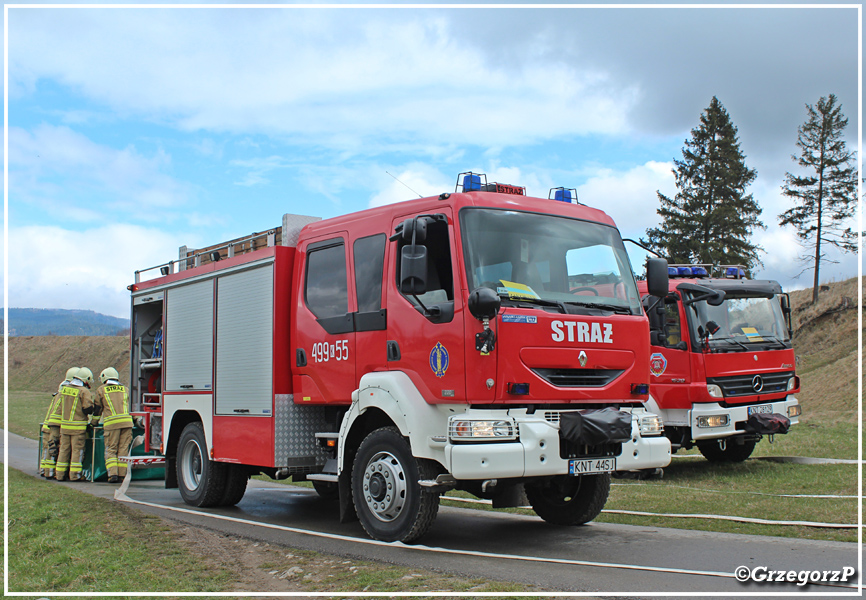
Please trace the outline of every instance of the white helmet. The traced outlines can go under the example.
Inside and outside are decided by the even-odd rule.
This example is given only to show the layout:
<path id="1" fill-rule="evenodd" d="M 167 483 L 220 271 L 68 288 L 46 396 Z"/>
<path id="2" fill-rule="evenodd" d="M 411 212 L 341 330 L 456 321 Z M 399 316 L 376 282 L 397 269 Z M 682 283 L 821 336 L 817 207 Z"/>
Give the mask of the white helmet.
<path id="1" fill-rule="evenodd" d="M 77 374 L 80 368 L 76 367 L 72 367 L 67 370 L 67 371 L 65 379 L 70 382 Z"/>
<path id="2" fill-rule="evenodd" d="M 92 373 L 90 369 L 86 367 L 81 367 L 78 371 L 75 377 L 88 385 L 93 383 L 93 378 Z"/>
<path id="3" fill-rule="evenodd" d="M 105 384 L 106 380 L 112 379 L 119 380 L 119 375 L 117 370 L 112 367 L 108 367 L 101 372 L 99 376 L 101 383 Z"/>

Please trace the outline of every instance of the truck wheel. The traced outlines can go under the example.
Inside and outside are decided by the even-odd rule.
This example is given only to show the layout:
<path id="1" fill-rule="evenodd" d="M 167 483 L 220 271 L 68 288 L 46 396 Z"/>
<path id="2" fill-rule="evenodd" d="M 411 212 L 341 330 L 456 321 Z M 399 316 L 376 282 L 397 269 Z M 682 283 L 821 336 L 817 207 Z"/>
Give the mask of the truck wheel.
<path id="1" fill-rule="evenodd" d="M 201 422 L 195 422 L 187 425 L 181 434 L 178 446 L 177 471 L 178 486 L 182 497 L 187 504 L 199 507 L 210 507 L 219 505 L 224 495 L 226 484 L 226 465 L 212 461 L 208 458 L 207 447 Z"/>
<path id="2" fill-rule="evenodd" d="M 608 498 L 611 478 L 610 473 L 605 474 L 570 476 L 556 476 L 540 484 L 525 483 L 525 490 L 531 506 L 538 516 L 548 522 L 559 525 L 582 525 L 592 520 L 599 515 Z"/>
<path id="3" fill-rule="evenodd" d="M 745 440 L 742 444 L 738 444 L 733 438 L 727 438 L 725 444 L 725 448 L 723 451 L 720 445 L 720 439 L 712 440 L 698 441 L 697 446 L 703 456 L 708 460 L 712 462 L 743 462 L 751 455 L 756 445 L 756 440 Z"/>
<path id="4" fill-rule="evenodd" d="M 224 493 L 218 505 L 221 506 L 235 506 L 244 496 L 249 478 L 248 470 L 240 465 L 230 464 L 226 466 L 226 481 Z"/>
<path id="5" fill-rule="evenodd" d="M 410 446 L 396 427 L 384 427 L 374 431 L 365 438 L 358 449 L 352 469 L 352 489 L 354 505 L 360 521 L 365 530 L 372 538 L 384 541 L 401 541 L 407 543 L 417 540 L 429 529 L 435 519 L 439 505 L 439 494 L 422 492 L 418 480 L 435 478 L 435 469 L 430 461 L 418 460 L 412 455 Z"/>
<path id="6" fill-rule="evenodd" d="M 313 480 L 312 483 L 315 490 L 322 499 L 327 500 L 332 500 L 338 498 L 339 492 L 338 484 L 334 482 Z"/>

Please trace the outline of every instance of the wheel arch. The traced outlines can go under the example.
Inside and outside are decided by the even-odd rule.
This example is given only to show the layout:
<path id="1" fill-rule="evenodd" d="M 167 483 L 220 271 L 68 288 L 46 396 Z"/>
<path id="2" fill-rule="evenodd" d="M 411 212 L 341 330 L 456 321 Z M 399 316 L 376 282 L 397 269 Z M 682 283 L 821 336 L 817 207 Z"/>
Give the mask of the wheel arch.
<path id="1" fill-rule="evenodd" d="M 195 422 L 202 423 L 206 443 L 208 450 L 212 447 L 210 422 L 206 422 L 197 410 L 178 410 L 171 415 L 166 434 L 166 442 L 164 448 L 164 453 L 166 460 L 165 474 L 166 478 L 166 488 L 178 488 L 176 464 L 177 466 L 177 449 L 181 435 L 186 426 Z"/>

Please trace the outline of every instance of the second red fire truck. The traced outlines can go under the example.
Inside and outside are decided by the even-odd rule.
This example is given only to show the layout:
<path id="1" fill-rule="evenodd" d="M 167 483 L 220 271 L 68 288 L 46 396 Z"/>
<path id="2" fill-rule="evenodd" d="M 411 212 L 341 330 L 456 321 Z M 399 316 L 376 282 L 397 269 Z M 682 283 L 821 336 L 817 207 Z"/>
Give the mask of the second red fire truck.
<path id="1" fill-rule="evenodd" d="M 650 357 L 651 395 L 646 407 L 663 417 L 666 435 L 671 439 L 673 451 L 697 447 L 706 458 L 715 462 L 738 462 L 747 459 L 763 436 L 786 432 L 790 426 L 798 423 L 801 408 L 795 395 L 799 390 L 794 351 L 791 344 L 790 305 L 788 296 L 776 281 L 748 279 L 743 266 L 669 265 L 669 292 L 662 301 L 649 294 L 647 282 L 637 282 L 649 317 L 652 352 Z"/>
<path id="2" fill-rule="evenodd" d="M 595 519 L 606 502 L 612 472 L 656 469 L 670 463 L 670 445 L 658 416 L 645 409 L 650 383 L 648 322 L 618 229 L 604 212 L 577 204 L 572 190 L 556 189 L 549 199 L 527 197 L 522 187 L 486 182 L 484 175 L 465 173 L 455 191 L 326 220 L 286 215 L 282 227 L 194 252 L 183 247 L 178 260 L 137 273 L 132 292 L 131 397 L 147 428 L 147 445 L 166 455 L 167 487 L 177 487 L 187 503 L 202 507 L 237 504 L 252 474 L 311 481 L 321 495 L 338 499 L 342 519 L 358 518 L 373 539 L 415 541 L 429 529 L 437 513 L 440 494 L 455 488 L 492 500 L 494 508 L 530 504 L 542 519 L 569 526 Z M 651 293 L 667 293 L 667 262 L 651 259 L 647 286 Z"/>

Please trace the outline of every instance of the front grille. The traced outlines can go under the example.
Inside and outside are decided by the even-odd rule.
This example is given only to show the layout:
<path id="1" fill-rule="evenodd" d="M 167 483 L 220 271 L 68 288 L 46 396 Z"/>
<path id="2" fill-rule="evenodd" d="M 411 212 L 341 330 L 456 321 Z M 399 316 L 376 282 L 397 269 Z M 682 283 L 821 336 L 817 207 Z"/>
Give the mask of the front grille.
<path id="1" fill-rule="evenodd" d="M 786 391 L 789 379 L 794 376 L 794 372 L 778 372 L 776 373 L 763 373 L 759 374 L 763 381 L 763 387 L 759 393 L 755 391 L 753 385 L 755 374 L 713 378 L 707 378 L 707 383 L 718 385 L 722 390 L 725 397 L 730 397 L 747 396 L 759 394 L 772 394 Z"/>
<path id="2" fill-rule="evenodd" d="M 537 368 L 531 370 L 537 375 L 549 383 L 557 387 L 604 387 L 619 377 L 625 370 L 601 369 L 559 369 Z"/>

